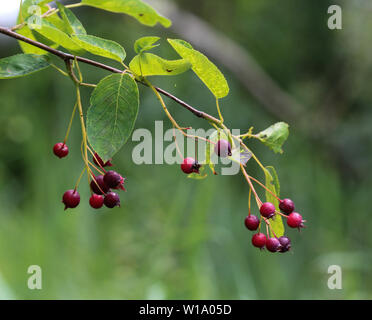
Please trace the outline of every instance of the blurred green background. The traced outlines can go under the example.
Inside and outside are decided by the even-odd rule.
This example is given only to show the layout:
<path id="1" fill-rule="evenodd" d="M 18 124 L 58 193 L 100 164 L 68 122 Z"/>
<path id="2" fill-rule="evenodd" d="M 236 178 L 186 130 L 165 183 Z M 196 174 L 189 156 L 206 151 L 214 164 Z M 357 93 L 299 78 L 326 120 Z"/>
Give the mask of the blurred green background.
<path id="1" fill-rule="evenodd" d="M 52 145 L 63 139 L 75 98 L 73 86 L 69 80 L 52 69 L 21 79 L 0 81 L 0 297 L 22 299 L 372 299 L 371 204 L 371 159 L 372 43 L 370 39 L 372 6 L 365 1 L 283 0 L 278 3 L 271 0 L 173 0 L 183 12 L 192 13 L 234 42 L 251 55 L 266 72 L 302 109 L 284 112 L 263 104 L 244 84 L 241 77 L 220 60 L 213 60 L 225 74 L 231 89 L 230 95 L 221 101 L 226 123 L 233 128 L 262 130 L 278 120 L 290 123 L 290 136 L 284 147 L 284 155 L 277 155 L 255 141 L 248 143 L 265 165 L 273 165 L 277 168 L 283 195 L 294 199 L 297 209 L 307 220 L 307 228 L 300 232 L 288 230 L 294 248 L 289 254 L 272 254 L 260 251 L 250 245 L 251 233 L 245 229 L 243 221 L 247 213 L 248 187 L 241 175 L 211 177 L 202 181 L 187 179 L 176 165 L 133 165 L 131 155 L 134 143 L 130 141 L 114 159 L 115 168 L 127 177 L 127 192 L 122 195 L 121 209 L 93 211 L 88 205 L 89 191 L 84 179 L 79 190 L 82 197 L 81 205 L 75 210 L 64 211 L 60 201 L 64 191 L 73 187 L 81 169 L 79 121 L 75 119 L 69 143 L 71 155 L 62 161 L 52 155 Z M 141 25 L 132 18 L 88 8 L 74 10 L 91 34 L 115 40 L 126 48 L 129 60 L 134 54 L 132 43 L 139 37 L 147 35 L 182 38 L 182 34 L 161 27 L 149 28 Z M 200 81 L 190 72 L 180 76 L 152 81 L 197 107 L 215 115 L 214 98 Z M 154 129 L 155 119 L 169 124 L 159 104 L 148 89 L 141 88 L 140 112 L 136 127 Z M 332 31 L 327 28 L 327 7 L 336 3 L 343 7 L 343 30 Z M 204 123 L 167 99 L 170 111 L 184 126 L 207 127 Z M 27 286 L 29 265 L 40 265 L 43 272 L 43 290 L 29 290 Z M 329 265 L 340 265 L 343 272 L 343 290 L 330 290 L 327 286 Z M 17 42 L 0 37 L 0 58 L 20 52 Z M 107 72 L 84 65 L 87 82 L 98 82 Z M 178 57 L 163 39 L 156 52 L 169 59 Z M 254 161 L 248 163 L 249 174 L 263 179 L 262 175 Z M 90 89 L 83 89 L 84 106 L 88 108 Z M 271 95 L 269 88 L 264 88 L 264 95 Z M 239 62 L 235 56 L 230 56 L 231 61 Z"/>

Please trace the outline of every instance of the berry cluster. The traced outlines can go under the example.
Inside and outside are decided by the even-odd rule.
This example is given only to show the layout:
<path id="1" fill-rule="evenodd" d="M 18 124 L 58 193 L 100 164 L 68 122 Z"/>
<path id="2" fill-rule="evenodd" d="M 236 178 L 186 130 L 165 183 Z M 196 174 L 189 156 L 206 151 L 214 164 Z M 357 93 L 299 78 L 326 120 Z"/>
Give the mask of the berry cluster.
<path id="1" fill-rule="evenodd" d="M 270 202 L 266 202 L 261 205 L 260 208 L 261 219 L 254 215 L 250 214 L 245 218 L 245 224 L 246 228 L 252 231 L 255 231 L 260 227 L 262 219 L 268 226 L 269 224 L 268 219 L 273 219 L 277 213 L 287 219 L 287 225 L 292 228 L 297 228 L 299 229 L 304 227 L 304 221 L 299 213 L 294 212 L 295 208 L 294 203 L 291 199 L 284 199 L 279 201 L 279 207 L 282 212 L 277 212 L 274 205 Z M 267 236 L 263 233 L 259 232 L 253 235 L 252 240 L 252 245 L 263 250 L 266 247 L 269 252 L 286 252 L 290 250 L 291 246 L 291 240 L 286 236 L 277 237 L 274 233 L 274 237 L 270 237 L 267 228 Z"/>
<path id="2" fill-rule="evenodd" d="M 97 171 L 101 172 L 102 174 L 96 176 L 89 171 L 90 176 L 91 178 L 90 187 L 92 195 L 89 200 L 90 206 L 95 209 L 99 209 L 104 205 L 109 208 L 113 208 L 120 205 L 120 198 L 118 194 L 111 189 L 117 190 L 120 189 L 125 191 L 124 185 L 125 179 L 118 173 L 112 170 L 107 171 L 103 168 L 112 166 L 111 160 L 104 162 L 97 153 L 93 153 L 93 163 L 98 166 Z M 63 195 L 62 201 L 65 206 L 65 210 L 69 208 L 76 208 L 80 202 L 80 195 L 75 186 L 75 189 L 67 190 Z M 60 158 L 63 158 L 67 156 L 69 152 L 67 145 L 64 143 L 58 143 L 53 147 L 53 151 L 56 156 Z"/>

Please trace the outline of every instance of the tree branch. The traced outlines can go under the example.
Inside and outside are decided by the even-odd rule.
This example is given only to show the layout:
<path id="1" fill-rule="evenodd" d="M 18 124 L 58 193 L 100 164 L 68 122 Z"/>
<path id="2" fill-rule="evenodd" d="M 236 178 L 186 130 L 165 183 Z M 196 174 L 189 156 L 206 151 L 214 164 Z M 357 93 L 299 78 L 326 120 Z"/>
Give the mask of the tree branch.
<path id="1" fill-rule="evenodd" d="M 68 62 L 75 59 L 80 62 L 102 69 L 109 71 L 113 73 L 121 73 L 124 71 L 101 63 L 93 60 L 78 56 L 73 55 L 50 47 L 44 44 L 34 40 L 30 39 L 11 30 L 7 28 L 0 26 L 0 33 L 4 34 L 8 36 L 27 43 L 33 46 L 37 47 L 46 51 L 60 58 L 66 62 Z M 182 100 L 161 88 L 154 87 L 159 93 L 171 99 L 198 117 L 219 125 L 220 125 L 220 120 L 208 114 L 193 107 Z M 148 85 L 142 81 L 135 80 L 143 85 L 148 87 Z"/>

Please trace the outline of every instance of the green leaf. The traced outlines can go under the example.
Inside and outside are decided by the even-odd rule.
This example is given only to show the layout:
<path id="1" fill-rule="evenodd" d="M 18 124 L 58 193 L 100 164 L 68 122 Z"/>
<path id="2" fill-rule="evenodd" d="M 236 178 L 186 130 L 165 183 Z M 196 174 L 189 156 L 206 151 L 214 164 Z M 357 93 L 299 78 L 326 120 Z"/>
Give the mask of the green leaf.
<path id="1" fill-rule="evenodd" d="M 257 134 L 257 136 L 260 140 L 262 142 L 276 153 L 283 153 L 282 147 L 284 143 L 288 137 L 289 133 L 289 127 L 287 123 L 282 122 L 278 122 L 271 126 L 265 130 Z"/>
<path id="2" fill-rule="evenodd" d="M 49 8 L 45 5 L 50 2 L 52 1 L 48 0 L 24 0 L 21 7 L 20 14 L 21 19 L 25 20 L 35 13 L 35 11 L 31 9 L 30 8 L 30 7 L 35 6 L 35 7 L 38 6 L 43 9 L 42 13 L 46 12 L 48 9 Z"/>
<path id="3" fill-rule="evenodd" d="M 51 23 L 44 19 L 42 21 L 42 27 L 34 30 L 35 31 L 43 36 L 48 39 L 59 45 L 60 45 L 69 51 L 75 54 L 81 54 L 84 50 L 77 44 L 65 33 L 56 27 Z"/>
<path id="4" fill-rule="evenodd" d="M 18 41 L 22 51 L 27 54 L 32 54 L 43 55 L 48 54 L 48 52 L 22 41 Z M 37 41 L 35 34 L 26 26 L 24 26 L 24 27 L 16 31 L 17 33 L 26 37 L 32 40 Z M 59 46 L 55 44 L 50 44 L 51 47 L 56 48 Z"/>
<path id="5" fill-rule="evenodd" d="M 125 143 L 131 134 L 137 117 L 139 105 L 139 96 L 137 84 L 128 74 L 113 74 L 101 80 L 93 92 L 90 100 L 91 105 L 87 113 L 87 133 L 89 142 L 93 148 L 105 162 L 111 158 Z"/>
<path id="6" fill-rule="evenodd" d="M 137 54 L 139 54 L 143 52 L 144 51 L 148 51 L 160 45 L 158 44 L 154 45 L 160 38 L 161 37 L 152 36 L 154 37 L 148 36 L 150 37 L 143 37 L 135 41 L 134 45 L 134 49 Z"/>
<path id="7" fill-rule="evenodd" d="M 112 59 L 121 62 L 125 59 L 126 53 L 123 47 L 117 43 L 113 41 L 105 39 L 100 38 L 95 36 L 79 34 L 80 35 L 72 35 L 72 39 L 80 46 L 86 50 L 96 55 Z"/>
<path id="8" fill-rule="evenodd" d="M 271 191 L 278 197 L 280 196 L 280 186 L 278 177 L 275 168 L 271 166 L 267 166 L 265 172 L 265 180 L 266 178 L 265 184 L 267 188 Z M 279 214 L 276 214 L 274 218 L 270 220 L 270 223 L 276 236 L 280 237 L 284 235 L 284 227 L 283 223 L 282 218 Z M 269 191 L 266 191 L 266 201 L 274 204 L 277 211 L 280 211 L 279 206 L 279 202 L 277 198 L 272 195 Z"/>
<path id="9" fill-rule="evenodd" d="M 210 90 L 214 94 L 216 98 L 222 98 L 228 95 L 229 91 L 229 87 L 227 82 L 224 76 L 216 66 L 204 55 L 198 51 L 194 50 L 190 44 L 185 41 L 177 39 L 168 39 L 168 41 L 179 55 L 183 58 L 189 61 L 192 65 L 192 69 L 196 74 L 204 83 Z"/>
<path id="10" fill-rule="evenodd" d="M 28 75 L 44 69 L 50 66 L 49 62 L 41 56 L 32 54 L 19 54 L 6 58 L 0 59 L 0 79 L 7 79 L 20 77 Z"/>
<path id="11" fill-rule="evenodd" d="M 137 75 L 142 76 L 167 75 L 177 75 L 182 73 L 190 69 L 191 65 L 188 61 L 183 59 L 175 60 L 166 60 L 158 56 L 151 53 L 141 53 L 133 58 L 129 65 L 131 71 Z"/>
<path id="12" fill-rule="evenodd" d="M 50 1 L 25 0 L 22 5 L 18 18 L 17 23 L 22 23 L 28 21 L 32 23 L 36 23 L 38 21 L 29 21 L 30 16 L 39 14 L 40 16 L 48 10 L 48 7 L 44 4 Z M 17 30 L 16 32 L 32 40 L 36 41 L 41 42 L 51 47 L 57 49 L 58 45 L 46 38 L 32 31 L 28 25 L 25 26 Z M 33 46 L 29 44 L 22 41 L 18 41 L 19 44 L 23 52 L 29 54 L 34 54 L 43 55 L 48 54 L 48 52 L 39 48 Z M 51 21 L 55 23 L 60 20 L 58 16 L 54 15 L 45 19 Z M 39 6 L 38 8 L 34 7 L 30 8 L 31 6 L 35 6 L 35 4 Z"/>
<path id="13" fill-rule="evenodd" d="M 82 0 L 82 4 L 94 7 L 108 11 L 118 13 L 122 13 L 127 14 L 135 18 L 140 22 L 145 25 L 152 26 L 159 22 L 165 27 L 171 26 L 171 21 L 157 13 L 152 7 L 145 3 L 140 0 Z"/>
<path id="14" fill-rule="evenodd" d="M 64 5 L 57 1 L 57 5 L 60 11 L 60 14 L 62 18 L 65 23 L 67 29 L 67 33 L 71 35 L 71 34 L 75 34 L 79 35 L 81 34 L 86 35 L 87 33 L 81 22 L 79 21 L 72 11 L 64 6 Z"/>

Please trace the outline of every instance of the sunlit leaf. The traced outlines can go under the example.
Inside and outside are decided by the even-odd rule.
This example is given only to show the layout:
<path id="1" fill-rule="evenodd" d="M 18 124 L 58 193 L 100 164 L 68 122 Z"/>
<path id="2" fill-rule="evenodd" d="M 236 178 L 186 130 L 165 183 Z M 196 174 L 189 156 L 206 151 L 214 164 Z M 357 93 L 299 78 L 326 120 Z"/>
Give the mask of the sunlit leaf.
<path id="1" fill-rule="evenodd" d="M 44 69 L 50 66 L 49 62 L 43 57 L 38 55 L 30 54 L 20 54 L 5 58 L 0 59 L 0 79 L 7 79 L 20 77 L 28 75 Z"/>
<path id="2" fill-rule="evenodd" d="M 126 53 L 123 47 L 117 43 L 113 41 L 105 39 L 100 38 L 95 36 L 79 34 L 80 35 L 72 35 L 72 39 L 81 47 L 90 52 L 96 55 L 109 58 L 121 62 L 125 59 Z"/>
<path id="3" fill-rule="evenodd" d="M 134 49 L 137 54 L 138 54 L 145 51 L 151 50 L 151 49 L 156 47 L 160 45 L 159 44 L 155 44 L 160 38 L 161 37 L 152 36 L 154 37 L 148 36 L 150 37 L 143 37 L 135 41 L 134 45 Z"/>
<path id="4" fill-rule="evenodd" d="M 282 147 L 289 135 L 289 127 L 287 123 L 282 122 L 278 122 L 261 132 L 257 134 L 257 135 L 261 142 L 262 142 L 276 153 L 281 153 L 283 152 Z"/>
<path id="5" fill-rule="evenodd" d="M 268 166 L 265 171 L 265 184 L 268 189 L 278 197 L 280 196 L 280 186 L 278 177 L 274 167 Z M 284 235 L 284 227 L 283 223 L 282 218 L 279 214 L 276 214 L 274 218 L 270 219 L 270 223 L 276 236 L 279 237 Z M 278 199 L 272 194 L 268 191 L 266 191 L 266 201 L 274 204 L 276 209 L 276 210 L 280 212 Z"/>
<path id="6" fill-rule="evenodd" d="M 36 23 L 38 19 L 41 21 L 41 15 L 48 11 L 49 8 L 43 3 L 50 2 L 48 1 L 41 1 L 25 0 L 22 5 L 18 18 L 17 23 L 21 23 L 29 21 L 30 16 L 34 15 L 36 19 L 31 19 L 30 23 Z M 53 48 L 57 48 L 59 44 L 56 44 L 52 41 L 42 36 L 31 30 L 27 24 L 16 31 L 18 33 L 32 40 L 36 41 L 41 42 Z M 33 54 L 44 55 L 48 53 L 47 51 L 41 49 L 22 41 L 18 41 L 19 44 L 23 52 L 29 54 Z M 58 19 L 60 20 L 58 16 L 54 19 L 52 16 L 44 19 L 49 20 L 47 21 L 53 20 L 54 22 Z M 37 6 L 34 5 L 36 2 Z"/>
<path id="7" fill-rule="evenodd" d="M 90 100 L 91 105 L 87 113 L 87 133 L 89 142 L 93 148 L 99 155 L 105 161 L 113 157 L 116 152 L 124 145 L 130 136 L 134 126 L 137 117 L 139 105 L 139 96 L 137 84 L 128 74 L 113 74 L 101 80 L 93 92 Z"/>
<path id="8" fill-rule="evenodd" d="M 150 26 L 154 26 L 157 22 L 161 23 L 164 27 L 168 27 L 172 24 L 170 20 L 162 16 L 154 9 L 149 5 L 140 0 L 81 0 L 84 5 L 90 6 L 109 11 L 117 13 L 122 13 L 127 14 L 137 19 L 140 23 Z"/>
<path id="9" fill-rule="evenodd" d="M 143 76 L 166 75 L 177 75 L 182 73 L 190 69 L 191 65 L 188 61 L 183 59 L 175 60 L 166 60 L 158 56 L 151 53 L 141 53 L 133 58 L 129 65 L 131 71 L 137 75 Z"/>
<path id="10" fill-rule="evenodd" d="M 204 83 L 210 90 L 214 94 L 216 98 L 222 98 L 229 94 L 229 87 L 227 82 L 224 76 L 216 66 L 203 54 L 198 51 L 193 49 L 191 45 L 185 41 L 177 39 L 168 39 L 168 41 L 179 55 L 183 58 L 189 61 L 192 65 L 192 69 L 196 74 Z"/>
<path id="11" fill-rule="evenodd" d="M 87 33 L 81 22 L 78 20 L 74 13 L 59 2 L 57 0 L 57 5 L 60 11 L 60 14 L 62 18 L 65 23 L 67 29 L 67 33 L 71 35 L 71 34 L 75 34 L 79 35 L 81 34 L 86 35 Z"/>
<path id="12" fill-rule="evenodd" d="M 83 49 L 70 38 L 67 34 L 60 30 L 51 23 L 43 19 L 42 22 L 42 27 L 40 28 L 36 28 L 34 31 L 40 34 L 50 40 L 63 47 L 69 51 L 75 54 L 83 53 Z"/>

